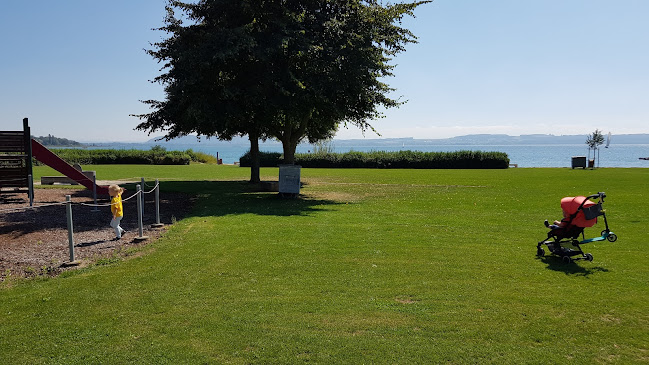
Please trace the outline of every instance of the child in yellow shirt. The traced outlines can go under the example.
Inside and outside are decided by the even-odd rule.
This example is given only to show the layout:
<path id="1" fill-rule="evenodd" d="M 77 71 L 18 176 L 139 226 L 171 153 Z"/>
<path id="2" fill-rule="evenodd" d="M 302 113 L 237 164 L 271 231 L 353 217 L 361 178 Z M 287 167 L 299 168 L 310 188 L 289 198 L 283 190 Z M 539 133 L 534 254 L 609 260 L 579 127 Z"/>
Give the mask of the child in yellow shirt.
<path id="1" fill-rule="evenodd" d="M 116 235 L 115 240 L 121 240 L 122 234 L 126 232 L 120 225 L 121 220 L 123 217 L 123 211 L 122 200 L 121 196 L 124 191 L 124 188 L 122 188 L 117 185 L 110 185 L 108 189 L 111 197 L 111 211 L 113 217 L 109 225 L 114 229 Z"/>

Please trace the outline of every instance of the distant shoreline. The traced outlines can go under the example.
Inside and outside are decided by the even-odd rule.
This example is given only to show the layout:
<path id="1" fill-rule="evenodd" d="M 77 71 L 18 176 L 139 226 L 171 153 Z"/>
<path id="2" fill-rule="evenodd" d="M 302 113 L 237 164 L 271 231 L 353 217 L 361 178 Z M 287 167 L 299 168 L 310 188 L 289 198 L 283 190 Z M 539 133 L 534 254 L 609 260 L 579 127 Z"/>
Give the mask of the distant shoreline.
<path id="1" fill-rule="evenodd" d="M 379 147 L 383 146 L 414 145 L 475 145 L 479 146 L 490 145 L 566 145 L 585 144 L 587 135 L 564 135 L 558 136 L 537 134 L 514 136 L 499 134 L 476 134 L 440 139 L 418 139 L 413 137 L 405 138 L 353 139 L 334 139 L 328 143 L 338 146 L 374 146 Z M 165 146 L 180 145 L 195 145 L 200 146 L 215 145 L 249 145 L 249 140 L 244 137 L 239 137 L 229 141 L 223 141 L 213 138 L 201 137 L 200 141 L 194 136 L 183 136 L 170 141 L 157 141 L 153 138 L 143 142 L 119 142 L 115 141 L 105 142 L 83 142 L 84 146 L 109 146 L 115 144 L 148 144 Z M 612 135 L 611 144 L 649 144 L 649 133 L 647 134 L 628 134 Z M 264 141 L 262 145 L 279 145 L 282 143 L 275 141 Z"/>

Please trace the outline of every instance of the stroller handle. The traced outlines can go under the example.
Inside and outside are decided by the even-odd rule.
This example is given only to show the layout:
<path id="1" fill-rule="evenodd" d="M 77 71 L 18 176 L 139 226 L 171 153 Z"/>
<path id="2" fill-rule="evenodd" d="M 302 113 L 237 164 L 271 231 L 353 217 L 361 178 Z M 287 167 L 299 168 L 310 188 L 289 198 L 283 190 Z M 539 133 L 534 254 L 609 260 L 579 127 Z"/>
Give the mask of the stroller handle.
<path id="1" fill-rule="evenodd" d="M 607 195 L 603 192 L 599 192 L 586 197 L 589 199 L 598 198 L 602 197 L 601 198 L 607 197 L 605 196 Z"/>
<path id="2" fill-rule="evenodd" d="M 596 199 L 598 198 L 602 201 L 600 202 L 604 202 L 604 199 L 606 196 L 605 192 L 599 192 L 596 194 L 594 194 L 587 197 L 581 204 L 579 208 L 580 209 L 582 209 L 584 204 L 589 200 L 587 199 Z"/>

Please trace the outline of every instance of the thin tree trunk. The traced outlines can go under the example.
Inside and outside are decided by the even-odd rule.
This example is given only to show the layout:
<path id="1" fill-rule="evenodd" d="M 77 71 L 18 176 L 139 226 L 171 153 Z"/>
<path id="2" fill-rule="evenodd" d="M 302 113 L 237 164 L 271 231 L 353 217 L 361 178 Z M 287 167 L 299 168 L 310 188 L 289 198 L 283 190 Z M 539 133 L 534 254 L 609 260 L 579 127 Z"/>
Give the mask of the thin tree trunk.
<path id="1" fill-rule="evenodd" d="M 249 133 L 250 146 L 251 170 L 250 183 L 260 183 L 260 168 L 259 145 L 259 141 L 257 133 Z"/>

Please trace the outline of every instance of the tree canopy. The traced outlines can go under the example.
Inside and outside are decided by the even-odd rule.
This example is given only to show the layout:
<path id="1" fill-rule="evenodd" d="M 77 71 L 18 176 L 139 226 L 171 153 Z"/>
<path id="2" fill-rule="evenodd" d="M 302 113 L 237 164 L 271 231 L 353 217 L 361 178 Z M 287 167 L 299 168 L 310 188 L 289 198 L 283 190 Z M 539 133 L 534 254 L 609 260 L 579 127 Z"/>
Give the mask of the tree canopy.
<path id="1" fill-rule="evenodd" d="M 312 142 L 332 136 L 341 123 L 355 125 L 363 130 L 372 129 L 369 121 L 380 116 L 379 107 L 397 107 L 401 102 L 387 97 L 392 90 L 382 79 L 392 75 L 391 57 L 404 50 L 405 44 L 417 41 L 416 37 L 408 30 L 400 26 L 402 17 L 413 14 L 415 7 L 430 1 L 388 5 L 375 0 L 275 0 L 261 1 L 239 0 L 201 0 L 196 3 L 168 1 L 164 30 L 170 37 L 154 45 L 149 54 L 163 64 L 164 73 L 152 81 L 163 84 L 167 99 L 143 101 L 153 109 L 151 113 L 138 115 L 142 122 L 136 128 L 153 132 L 158 130 L 166 132 L 165 138 L 169 139 L 192 133 L 227 140 L 236 135 L 249 135 L 252 154 L 256 153 L 255 144 L 258 139 L 276 138 L 283 142 L 285 162 L 292 163 L 296 145 L 305 138 Z M 184 14 L 177 18 L 176 11 Z"/>
<path id="2" fill-rule="evenodd" d="M 592 149 L 593 153 L 593 159 L 597 158 L 598 160 L 599 158 L 599 154 L 595 155 L 595 152 L 599 150 L 599 146 L 603 144 L 604 142 L 604 137 L 601 131 L 597 129 L 593 132 L 593 133 L 587 136 L 587 139 L 585 143 L 588 145 L 589 149 L 588 153 L 588 157 L 590 160 L 590 152 Z"/>
<path id="3" fill-rule="evenodd" d="M 405 15 L 412 15 L 415 8 L 425 2 L 389 5 L 383 5 L 377 1 L 286 1 L 284 11 L 287 19 L 281 51 L 277 55 L 285 65 L 281 69 L 284 74 L 284 97 L 279 101 L 280 112 L 269 132 L 284 144 L 284 160 L 292 164 L 296 145 L 305 137 L 311 142 L 332 137 L 341 122 L 353 125 L 363 130 L 372 129 L 370 121 L 381 116 L 378 107 L 388 108 L 398 106 L 401 102 L 387 97 L 392 90 L 383 80 L 391 75 L 394 66 L 390 64 L 391 57 L 404 50 L 405 44 L 416 41 L 416 37 L 408 30 L 398 25 Z"/>
<path id="4" fill-rule="evenodd" d="M 604 143 L 604 137 L 601 131 L 597 129 L 593 132 L 593 133 L 587 136 L 587 139 L 585 143 L 589 146 L 590 149 L 595 149 L 597 148 Z"/>

